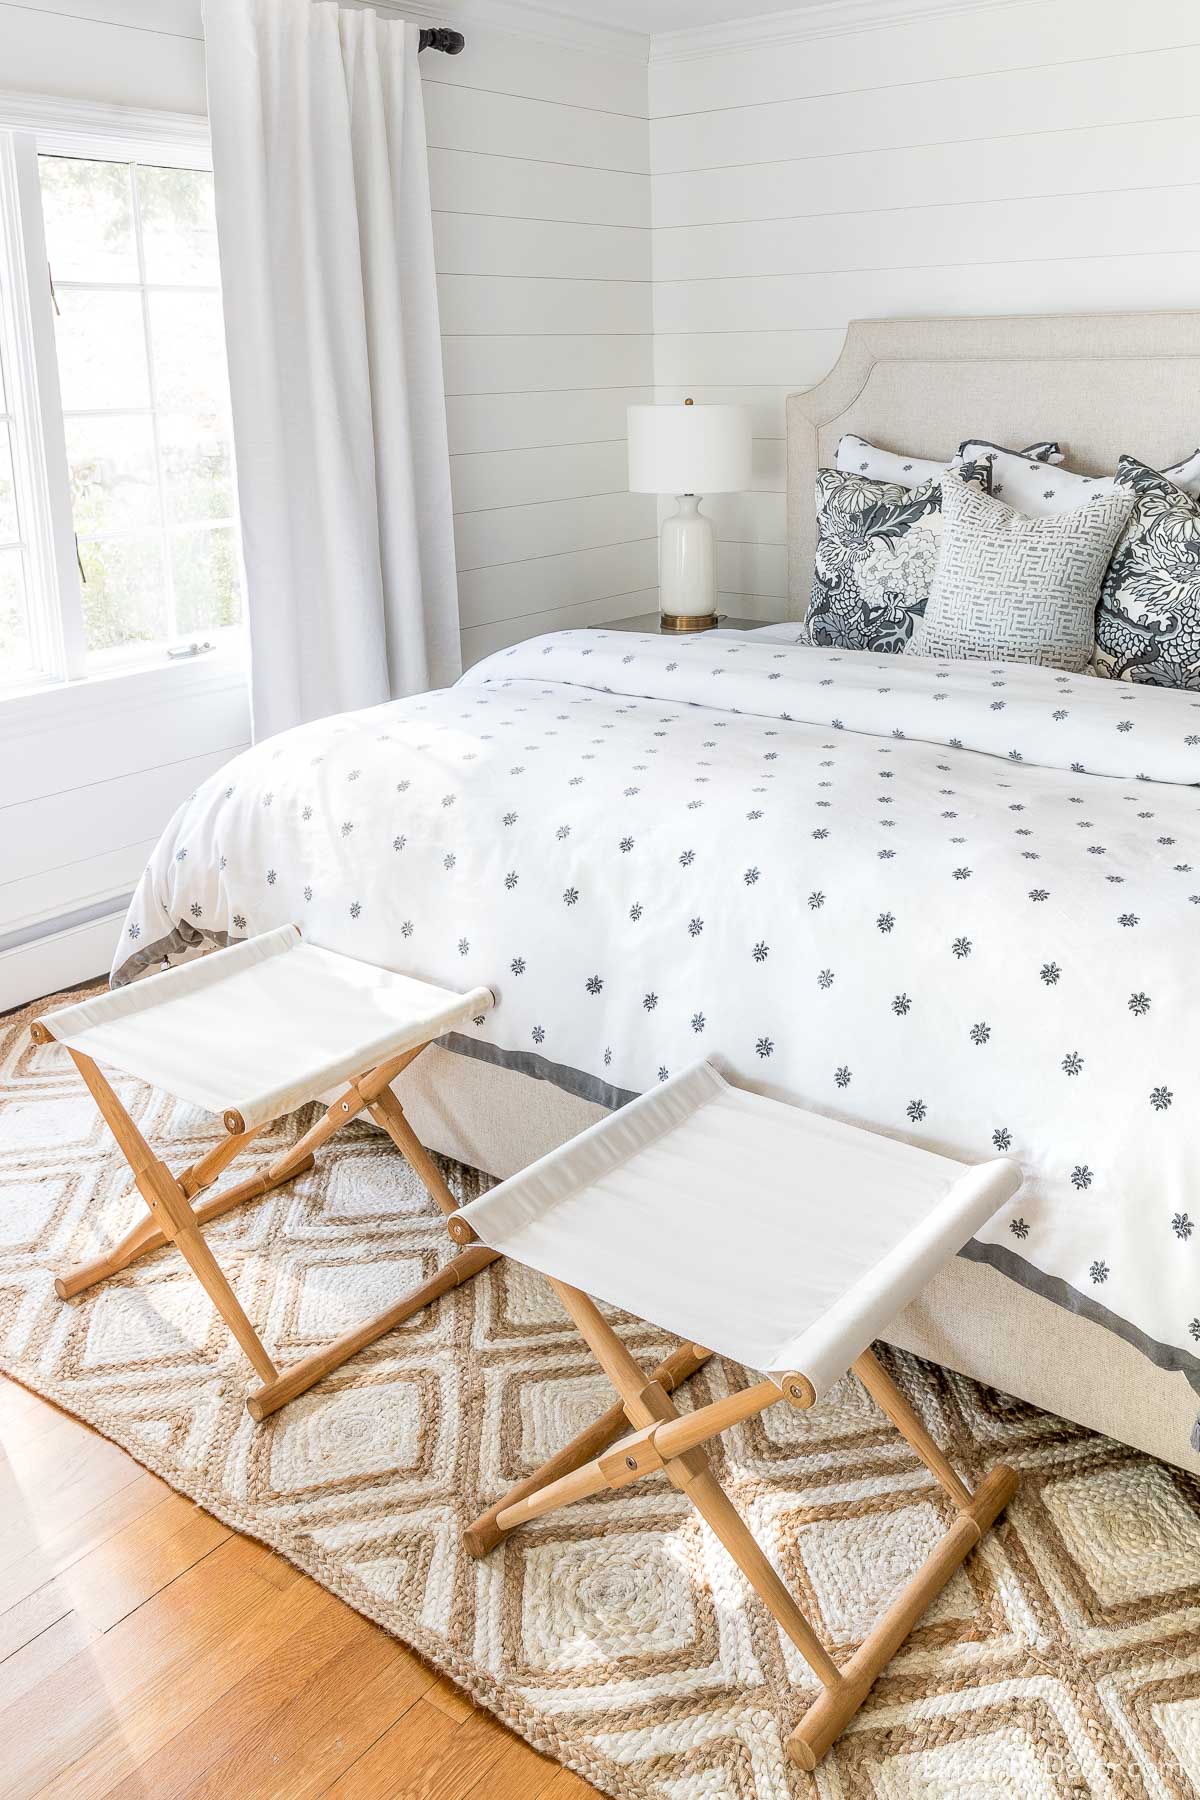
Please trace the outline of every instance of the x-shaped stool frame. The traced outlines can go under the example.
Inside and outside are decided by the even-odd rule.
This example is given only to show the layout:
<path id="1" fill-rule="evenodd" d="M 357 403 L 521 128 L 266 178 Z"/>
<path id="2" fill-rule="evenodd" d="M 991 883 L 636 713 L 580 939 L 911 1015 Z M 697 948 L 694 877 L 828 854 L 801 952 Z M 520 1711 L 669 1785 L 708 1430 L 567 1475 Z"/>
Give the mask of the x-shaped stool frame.
<path id="1" fill-rule="evenodd" d="M 257 1423 L 262 1421 L 357 1353 L 498 1259 L 500 1253 L 480 1243 L 468 1226 L 460 1222 L 465 1247 L 433 1275 L 380 1314 L 282 1370 L 277 1368 L 204 1238 L 200 1227 L 243 1203 L 262 1196 L 314 1167 L 315 1154 L 342 1126 L 365 1111 L 381 1126 L 412 1166 L 441 1212 L 449 1219 L 459 1207 L 435 1163 L 413 1131 L 390 1085 L 428 1045 L 419 1044 L 352 1079 L 339 1097 L 300 1139 L 256 1174 L 201 1201 L 199 1197 L 270 1121 L 247 1129 L 239 1112 L 223 1114 L 228 1138 L 176 1176 L 153 1152 L 95 1060 L 68 1046 L 69 1053 L 126 1160 L 149 1213 L 110 1250 L 56 1278 L 58 1297 L 69 1299 L 169 1242 L 177 1246 L 263 1383 L 247 1399 L 247 1410 Z M 49 1025 L 35 1020 L 30 1035 L 39 1046 L 55 1040 Z"/>
<path id="2" fill-rule="evenodd" d="M 972 1493 L 960 1479 L 871 1351 L 863 1351 L 851 1367 L 933 1476 L 954 1507 L 955 1518 L 941 1540 L 843 1668 L 833 1660 L 721 1486 L 701 1445 L 727 1428 L 756 1416 L 781 1398 L 801 1410 L 815 1404 L 812 1384 L 799 1372 L 768 1378 L 718 1401 L 679 1415 L 657 1370 L 648 1378 L 587 1294 L 553 1277 L 546 1277 L 619 1395 L 619 1407 L 635 1431 L 579 1467 L 576 1463 L 586 1433 L 481 1516 L 464 1534 L 464 1545 L 474 1556 L 483 1556 L 514 1529 L 580 1498 L 622 1488 L 658 1470 L 694 1505 L 821 1682 L 823 1690 L 791 1733 L 788 1752 L 802 1768 L 812 1771 L 864 1701 L 873 1684 L 917 1621 L 1012 1497 L 1019 1481 L 1015 1472 L 1003 1464 L 992 1467 Z M 699 1366 L 711 1353 L 695 1344 L 676 1352 L 680 1367 Z M 601 1437 L 613 1414 L 610 1410 L 592 1431 Z"/>

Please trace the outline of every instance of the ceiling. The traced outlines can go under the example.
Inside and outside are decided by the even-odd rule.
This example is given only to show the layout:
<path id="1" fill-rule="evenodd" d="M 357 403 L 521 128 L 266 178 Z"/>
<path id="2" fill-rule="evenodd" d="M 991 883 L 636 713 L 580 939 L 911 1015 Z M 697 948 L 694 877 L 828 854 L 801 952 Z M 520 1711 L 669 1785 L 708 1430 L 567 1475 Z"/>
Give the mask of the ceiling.
<path id="1" fill-rule="evenodd" d="M 780 8 L 782 0 L 540 0 L 544 9 L 586 22 L 601 23 L 649 34 L 656 34 L 757 17 Z"/>

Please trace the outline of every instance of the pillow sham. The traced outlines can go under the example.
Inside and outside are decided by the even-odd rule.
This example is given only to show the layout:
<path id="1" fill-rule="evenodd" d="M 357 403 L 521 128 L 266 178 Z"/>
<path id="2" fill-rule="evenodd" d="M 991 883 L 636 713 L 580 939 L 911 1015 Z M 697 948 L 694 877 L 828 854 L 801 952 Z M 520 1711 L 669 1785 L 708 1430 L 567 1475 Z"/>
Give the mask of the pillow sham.
<path id="1" fill-rule="evenodd" d="M 812 594 L 805 622 L 808 641 L 815 646 L 902 653 L 926 604 L 936 563 L 942 520 L 942 475 L 913 489 L 823 467 L 816 475 L 817 540 Z M 970 465 L 945 482 L 947 487 L 972 478 L 987 479 L 987 467 Z"/>
<path id="2" fill-rule="evenodd" d="M 965 440 L 958 449 L 963 459 L 989 461 L 992 470 L 991 493 L 1030 517 L 1049 517 L 1073 510 L 1099 496 L 1106 497 L 1124 491 L 1117 472 L 1108 476 L 1088 477 L 1059 466 L 1051 470 L 1029 458 L 979 440 Z M 1200 494 L 1200 447 L 1187 458 L 1161 472 L 1171 483 L 1194 497 Z"/>
<path id="3" fill-rule="evenodd" d="M 883 450 L 854 433 L 844 433 L 839 441 L 835 457 L 835 467 L 840 472 L 856 474 L 913 489 L 927 481 L 937 481 L 946 469 L 960 466 L 965 459 L 960 454 L 944 459 L 926 459 Z M 1027 447 L 1020 455 L 1044 463 L 1062 463 L 1062 453 L 1056 441 L 1045 441 Z"/>
<path id="4" fill-rule="evenodd" d="M 939 658 L 1005 660 L 1083 672 L 1094 651 L 1096 607 L 1108 562 L 1133 508 L 1133 496 L 1128 491 L 1093 500 L 1069 513 L 1033 519 L 973 485 L 947 483 L 943 493 L 944 521 L 935 575 L 920 625 L 911 644 L 912 653 Z"/>
<path id="5" fill-rule="evenodd" d="M 1167 472 L 1157 472 L 1135 458 L 1122 456 L 1116 480 L 1136 497 L 1133 509 L 1105 575 L 1097 617 L 1095 672 L 1103 677 L 1200 691 L 1200 502 L 1181 489 Z"/>

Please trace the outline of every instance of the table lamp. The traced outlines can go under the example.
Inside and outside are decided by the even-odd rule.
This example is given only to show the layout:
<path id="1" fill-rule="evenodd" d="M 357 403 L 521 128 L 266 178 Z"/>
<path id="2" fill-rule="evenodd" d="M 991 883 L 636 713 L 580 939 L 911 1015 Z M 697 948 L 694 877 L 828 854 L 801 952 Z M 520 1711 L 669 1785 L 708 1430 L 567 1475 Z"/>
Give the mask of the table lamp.
<path id="1" fill-rule="evenodd" d="M 751 431 L 749 410 L 735 405 L 694 405 L 690 397 L 680 405 L 631 405 L 628 409 L 629 491 L 677 496 L 678 511 L 662 523 L 660 542 L 660 628 L 665 631 L 700 631 L 716 627 L 716 535 L 711 520 L 698 510 L 701 495 L 744 490 L 749 486 L 751 473 Z"/>

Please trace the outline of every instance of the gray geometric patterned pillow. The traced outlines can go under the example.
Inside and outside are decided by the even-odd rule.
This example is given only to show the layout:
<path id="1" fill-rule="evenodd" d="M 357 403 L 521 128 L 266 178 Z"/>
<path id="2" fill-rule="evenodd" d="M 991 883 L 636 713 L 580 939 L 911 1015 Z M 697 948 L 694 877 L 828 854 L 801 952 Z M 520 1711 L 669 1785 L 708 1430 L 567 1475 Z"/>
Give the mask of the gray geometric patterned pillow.
<path id="1" fill-rule="evenodd" d="M 817 542 L 811 600 L 805 621 L 809 642 L 817 646 L 891 653 L 903 652 L 926 605 L 936 561 L 942 524 L 942 486 L 974 479 L 987 480 L 987 466 L 973 464 L 912 488 L 827 468 L 819 469 L 816 480 Z"/>
<path id="2" fill-rule="evenodd" d="M 911 646 L 913 653 L 932 657 L 1015 661 L 1080 673 L 1091 660 L 1095 643 L 1095 612 L 1105 571 L 1134 504 L 1131 492 L 1096 499 L 1068 513 L 1033 519 L 974 487 L 947 485 L 943 498 L 945 521 L 937 567 L 924 618 Z"/>
<path id="3" fill-rule="evenodd" d="M 1200 691 L 1200 504 L 1178 488 L 1169 477 L 1126 455 L 1119 463 L 1117 480 L 1136 496 L 1134 508 L 1105 576 L 1096 625 L 1096 673 L 1109 678 Z"/>

